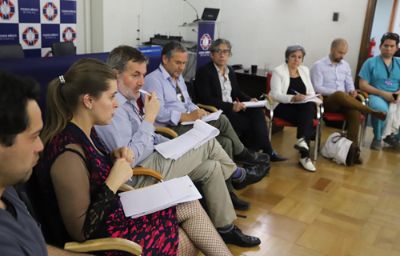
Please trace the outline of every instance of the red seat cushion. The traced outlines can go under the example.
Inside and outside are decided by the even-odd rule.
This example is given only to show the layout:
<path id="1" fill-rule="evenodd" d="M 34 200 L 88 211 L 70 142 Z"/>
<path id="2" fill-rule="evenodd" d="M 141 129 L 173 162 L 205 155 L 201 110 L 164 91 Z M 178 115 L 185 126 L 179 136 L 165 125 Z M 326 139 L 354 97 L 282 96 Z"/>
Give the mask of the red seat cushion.
<path id="1" fill-rule="evenodd" d="M 294 126 L 293 124 L 280 118 L 275 117 L 273 120 L 274 124 L 277 126 Z M 318 126 L 319 122 L 318 118 L 313 120 L 313 125 L 314 127 Z"/>
<path id="2" fill-rule="evenodd" d="M 346 121 L 346 116 L 345 118 L 344 114 L 340 113 L 329 112 L 325 112 L 323 115 L 323 118 L 328 121 Z M 365 118 L 365 116 L 363 115 L 362 116 L 361 114 L 360 119 L 362 122 Z"/>

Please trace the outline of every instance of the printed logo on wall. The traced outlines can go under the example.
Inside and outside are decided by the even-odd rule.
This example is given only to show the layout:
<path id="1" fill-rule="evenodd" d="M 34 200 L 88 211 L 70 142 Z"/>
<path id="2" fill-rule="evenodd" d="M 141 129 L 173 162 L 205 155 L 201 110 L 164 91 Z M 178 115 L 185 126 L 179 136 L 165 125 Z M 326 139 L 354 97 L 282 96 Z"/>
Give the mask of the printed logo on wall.
<path id="1" fill-rule="evenodd" d="M 47 20 L 52 21 L 58 16 L 58 9 L 52 2 L 48 2 L 43 6 L 42 11 L 44 16 Z"/>
<path id="2" fill-rule="evenodd" d="M 33 27 L 28 27 L 23 31 L 22 36 L 23 40 L 26 45 L 31 46 L 35 46 L 39 39 L 39 34 L 37 30 Z"/>
<path id="3" fill-rule="evenodd" d="M 41 35 L 40 37 L 41 31 L 40 24 L 19 23 L 20 38 L 20 42 L 24 50 L 25 49 L 40 49 L 41 47 Z"/>
<path id="4" fill-rule="evenodd" d="M 62 38 L 64 42 L 74 42 L 76 39 L 76 30 L 72 26 L 68 26 L 64 28 L 61 25 L 62 34 Z"/>
<path id="5" fill-rule="evenodd" d="M 32 57 L 49 56 L 50 48 L 54 42 L 67 41 L 76 43 L 77 39 L 76 14 L 76 0 L 0 0 L 0 44 L 21 44 L 25 53 L 25 57 Z"/>
<path id="6" fill-rule="evenodd" d="M 44 24 L 59 24 L 60 22 L 60 15 L 59 11 L 60 5 L 60 0 L 51 0 L 53 1 L 47 0 L 40 0 L 41 18 L 41 23 Z"/>
<path id="7" fill-rule="evenodd" d="M 8 20 L 12 18 L 12 17 L 15 13 L 15 7 L 12 1 L 4 0 L 0 0 L 0 17 L 5 20 Z"/>
<path id="8" fill-rule="evenodd" d="M 13 23 L 17 22 L 18 19 L 17 4 L 15 1 L 16 0 L 0 0 L 0 23 Z"/>
<path id="9" fill-rule="evenodd" d="M 210 35 L 206 33 L 205 35 L 204 33 L 200 39 L 200 45 L 203 51 L 204 49 L 204 51 L 208 50 L 211 45 L 212 41 L 212 39 Z"/>

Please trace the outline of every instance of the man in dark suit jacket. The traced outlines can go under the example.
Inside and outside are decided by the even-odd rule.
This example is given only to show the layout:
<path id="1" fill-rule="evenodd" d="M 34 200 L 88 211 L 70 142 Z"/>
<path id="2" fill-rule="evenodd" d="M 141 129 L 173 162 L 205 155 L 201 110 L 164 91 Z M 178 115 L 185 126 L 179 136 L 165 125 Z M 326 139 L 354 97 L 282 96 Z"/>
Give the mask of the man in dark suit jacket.
<path id="1" fill-rule="evenodd" d="M 261 150 L 269 155 L 271 161 L 282 161 L 287 159 L 280 156 L 273 150 L 268 136 L 267 127 L 263 111 L 259 108 L 246 109 L 242 101 L 257 101 L 257 99 L 252 98 L 242 92 L 239 88 L 236 76 L 232 68 L 226 65 L 231 55 L 231 45 L 229 41 L 225 39 L 217 39 L 212 44 L 210 49 L 212 61 L 197 70 L 195 82 L 195 91 L 198 102 L 201 103 L 211 105 L 223 110 L 225 115 L 227 116 L 236 132 L 247 147 L 254 150 Z"/>

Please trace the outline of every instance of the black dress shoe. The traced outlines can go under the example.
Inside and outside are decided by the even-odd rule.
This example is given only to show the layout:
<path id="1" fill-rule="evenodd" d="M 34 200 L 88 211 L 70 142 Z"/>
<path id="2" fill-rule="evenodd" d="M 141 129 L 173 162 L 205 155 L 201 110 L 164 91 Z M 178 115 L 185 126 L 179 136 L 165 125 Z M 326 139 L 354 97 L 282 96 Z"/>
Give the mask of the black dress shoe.
<path id="1" fill-rule="evenodd" d="M 233 179 L 232 180 L 232 184 L 235 189 L 242 189 L 251 184 L 255 183 L 259 181 L 269 173 L 270 165 L 263 164 L 259 164 L 259 165 L 247 167 L 248 168 L 244 168 L 246 173 L 246 174 L 245 178 L 241 181 Z"/>
<path id="2" fill-rule="evenodd" d="M 234 226 L 232 230 L 230 232 L 224 233 L 220 233 L 221 236 L 225 243 L 229 244 L 233 244 L 242 247 L 253 247 L 259 245 L 261 242 L 259 238 L 252 236 L 250 236 L 243 234 L 241 230 L 236 226 Z"/>
<path id="3" fill-rule="evenodd" d="M 265 163 L 270 161 L 270 157 L 267 153 L 259 152 L 254 152 L 254 154 L 256 158 L 257 161 L 261 163 Z"/>
<path id="4" fill-rule="evenodd" d="M 264 163 L 266 160 L 267 162 L 266 157 L 268 157 L 268 163 L 269 161 L 269 157 L 267 154 L 261 153 L 256 153 L 251 151 L 246 148 L 244 148 L 244 150 L 239 154 L 234 156 L 234 159 L 236 162 L 248 165 L 255 165 Z"/>
<path id="5" fill-rule="evenodd" d="M 270 157 L 270 161 L 273 162 L 285 161 L 289 159 L 287 158 L 286 158 L 277 154 L 278 153 L 273 153 Z"/>
<path id="6" fill-rule="evenodd" d="M 238 197 L 234 192 L 230 192 L 231 201 L 232 201 L 234 208 L 234 209 L 244 211 L 249 209 L 250 205 L 250 203 L 243 200 Z"/>

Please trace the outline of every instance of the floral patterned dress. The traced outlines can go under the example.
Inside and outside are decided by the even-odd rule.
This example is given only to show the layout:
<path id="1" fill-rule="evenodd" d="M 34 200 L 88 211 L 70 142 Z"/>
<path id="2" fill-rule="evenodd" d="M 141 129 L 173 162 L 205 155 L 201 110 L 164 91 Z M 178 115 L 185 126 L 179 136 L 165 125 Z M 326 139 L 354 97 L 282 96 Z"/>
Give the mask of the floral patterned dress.
<path id="1" fill-rule="evenodd" d="M 175 207 L 168 208 L 148 215 L 133 219 L 125 216 L 118 195 L 113 194 L 111 190 L 105 185 L 105 181 L 109 174 L 112 164 L 111 160 L 100 140 L 97 136 L 93 128 L 91 138 L 96 148 L 93 145 L 80 128 L 70 122 L 65 129 L 51 140 L 46 146 L 41 159 L 38 165 L 34 170 L 34 177 L 39 188 L 43 211 L 42 212 L 44 223 L 47 228 L 47 236 L 53 238 L 55 244 L 61 244 L 65 242 L 60 240 L 70 239 L 66 231 L 62 221 L 50 175 L 51 166 L 57 157 L 62 153 L 66 151 L 72 151 L 78 154 L 85 161 L 89 174 L 91 202 L 86 213 L 86 217 L 83 228 L 83 232 L 86 239 L 100 238 L 105 237 L 116 237 L 125 238 L 135 242 L 141 245 L 143 249 L 142 255 L 176 255 L 178 246 L 178 224 Z M 75 144 L 80 145 L 84 152 L 84 156 L 77 152 L 65 147 L 70 144 Z M 105 252 L 105 255 L 127 255 L 119 252 Z M 97 148 L 104 154 L 101 154 L 95 149 Z"/>

